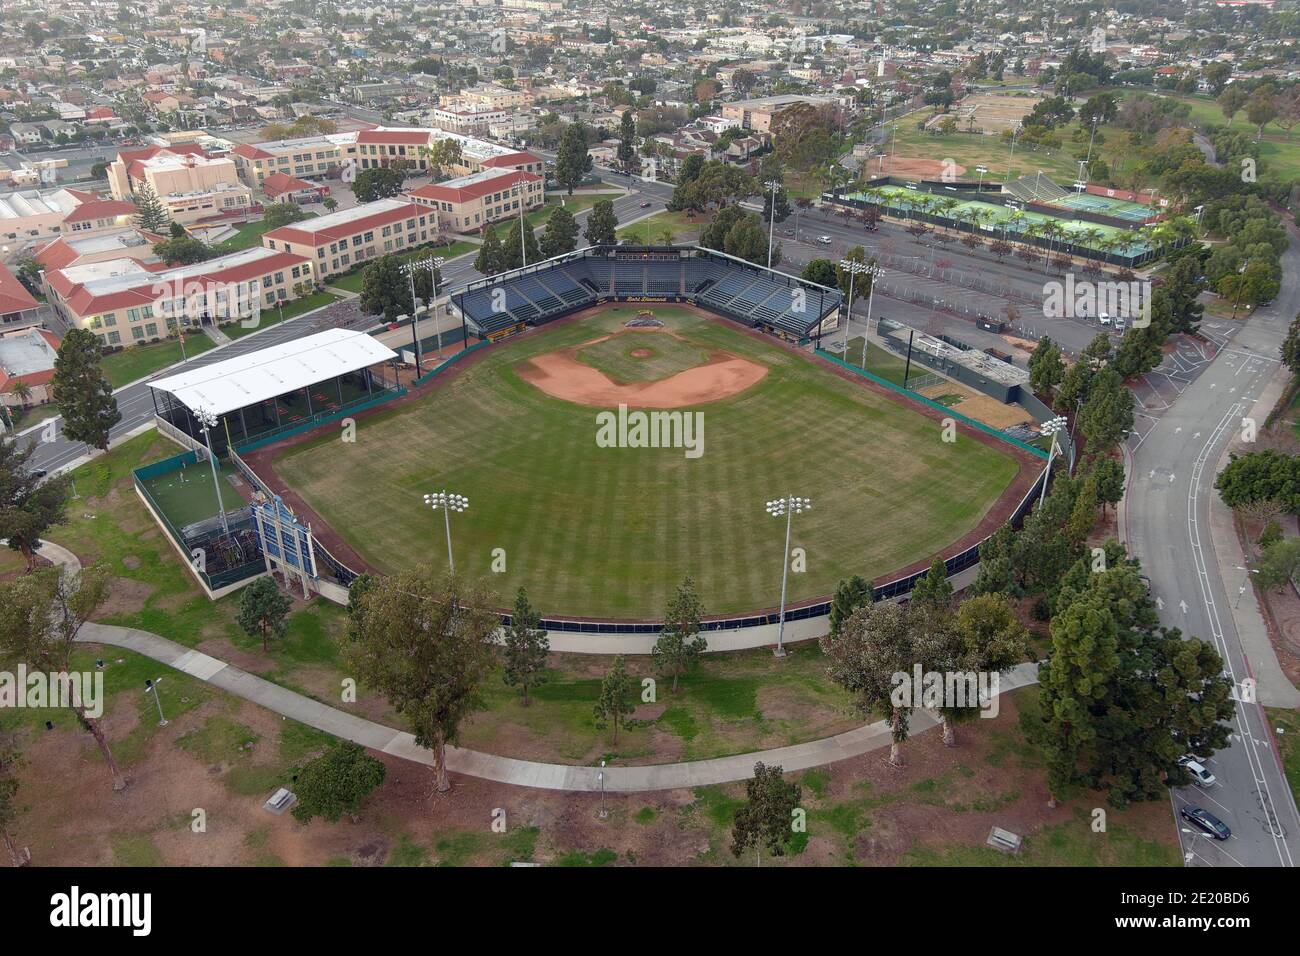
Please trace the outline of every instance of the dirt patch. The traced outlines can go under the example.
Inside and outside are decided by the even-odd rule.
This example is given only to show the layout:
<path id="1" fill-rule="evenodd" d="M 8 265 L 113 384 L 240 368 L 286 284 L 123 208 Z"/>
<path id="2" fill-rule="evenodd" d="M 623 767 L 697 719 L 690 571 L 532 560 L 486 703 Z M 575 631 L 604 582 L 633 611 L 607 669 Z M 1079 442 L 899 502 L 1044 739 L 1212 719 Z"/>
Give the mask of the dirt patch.
<path id="1" fill-rule="evenodd" d="M 114 577 L 107 593 L 107 598 L 95 615 L 97 620 L 106 620 L 118 615 L 135 614 L 143 606 L 154 589 L 151 585 L 133 579 Z"/>
<path id="2" fill-rule="evenodd" d="M 636 348 L 631 351 L 630 355 L 635 358 L 649 358 L 655 354 L 653 350 L 646 348 Z"/>
<path id="3" fill-rule="evenodd" d="M 946 168 L 942 160 L 911 158 L 885 155 L 872 157 L 864 165 L 864 172 L 872 177 L 883 176 L 894 176 L 904 179 L 922 180 L 940 177 L 948 168 L 951 175 L 961 176 L 967 169 L 958 163 Z"/>
<path id="4" fill-rule="evenodd" d="M 621 384 L 615 382 L 602 372 L 580 362 L 576 356 L 581 349 L 605 340 L 607 336 L 569 348 L 530 359 L 517 367 L 520 378 L 552 397 L 577 404 L 598 407 L 624 405 L 635 408 L 672 409 L 716 402 L 740 393 L 755 385 L 768 374 L 767 366 L 721 351 L 711 352 L 707 363 L 656 381 Z M 654 332 L 659 330 L 642 327 L 631 331 Z M 649 349 L 638 349 L 645 357 L 654 353 Z"/>

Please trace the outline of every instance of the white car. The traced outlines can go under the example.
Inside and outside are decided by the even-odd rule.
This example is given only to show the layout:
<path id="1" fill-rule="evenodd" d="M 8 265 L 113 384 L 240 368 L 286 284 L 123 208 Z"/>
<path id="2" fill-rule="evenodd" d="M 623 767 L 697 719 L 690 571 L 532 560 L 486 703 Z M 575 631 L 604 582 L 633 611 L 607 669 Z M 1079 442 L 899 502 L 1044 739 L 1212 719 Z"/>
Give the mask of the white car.
<path id="1" fill-rule="evenodd" d="M 823 245 L 830 245 L 833 241 L 831 237 L 826 235 L 822 235 L 817 237 L 816 242 Z"/>
<path id="2" fill-rule="evenodd" d="M 1179 765 L 1185 768 L 1199 786 L 1206 788 L 1214 786 L 1217 782 L 1217 778 L 1201 763 L 1189 754 L 1179 759 Z"/>
<path id="3" fill-rule="evenodd" d="M 1108 326 L 1112 325 L 1112 318 L 1107 312 L 1101 312 L 1099 316 L 1099 321 L 1102 326 Z"/>

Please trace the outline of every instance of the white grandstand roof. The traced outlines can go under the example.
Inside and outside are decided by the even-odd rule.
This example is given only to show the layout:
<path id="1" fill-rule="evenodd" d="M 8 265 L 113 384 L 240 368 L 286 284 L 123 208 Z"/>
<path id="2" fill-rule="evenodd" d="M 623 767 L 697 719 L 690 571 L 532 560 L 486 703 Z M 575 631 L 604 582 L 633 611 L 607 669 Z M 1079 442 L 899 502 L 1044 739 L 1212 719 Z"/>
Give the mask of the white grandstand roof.
<path id="1" fill-rule="evenodd" d="M 217 416 L 291 391 L 395 358 L 396 353 L 365 333 L 342 329 L 333 329 L 150 382 L 151 387 L 169 393 L 191 410 L 207 409 Z"/>

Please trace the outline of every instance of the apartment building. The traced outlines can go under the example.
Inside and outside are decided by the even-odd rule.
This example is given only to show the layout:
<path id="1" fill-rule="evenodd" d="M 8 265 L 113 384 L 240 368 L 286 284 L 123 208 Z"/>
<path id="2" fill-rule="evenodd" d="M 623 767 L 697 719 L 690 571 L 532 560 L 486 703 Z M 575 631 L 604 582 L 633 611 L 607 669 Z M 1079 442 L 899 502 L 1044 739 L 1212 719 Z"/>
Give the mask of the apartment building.
<path id="1" fill-rule="evenodd" d="M 119 227 L 126 224 L 135 212 L 134 204 L 101 198 L 93 192 L 68 188 L 46 190 L 30 189 L 0 195 L 0 240 L 48 239 L 67 233 L 95 233 Z"/>
<path id="2" fill-rule="evenodd" d="M 271 230 L 263 235 L 263 244 L 268 250 L 290 252 L 315 262 L 318 281 L 349 270 L 358 263 L 433 241 L 438 235 L 437 213 L 404 197 L 394 197 L 354 207 Z"/>
<path id="3" fill-rule="evenodd" d="M 356 133 L 344 133 L 249 144 L 240 144 L 233 149 L 231 154 L 240 180 L 253 189 L 259 188 L 267 177 L 280 173 L 297 178 L 318 178 L 326 176 L 332 168 L 340 167 L 350 157 L 355 155 Z"/>
<path id="4" fill-rule="evenodd" d="M 407 194 L 414 202 L 437 211 L 437 223 L 444 230 L 462 233 L 478 232 L 483 225 L 519 215 L 522 206 L 524 213 L 544 204 L 544 181 L 541 176 L 521 170 L 487 169 L 477 173 L 421 187 Z"/>
<path id="5" fill-rule="evenodd" d="M 774 118 L 783 110 L 797 104 L 804 103 L 816 106 L 835 106 L 839 103 L 835 97 L 792 94 L 783 94 L 726 103 L 722 105 L 722 115 L 729 125 L 764 133 L 769 132 Z"/>
<path id="6" fill-rule="evenodd" d="M 543 160 L 535 155 L 481 139 L 434 128 L 395 128 L 378 127 L 356 133 L 356 158 L 359 168 L 363 169 L 387 166 L 398 160 L 404 160 L 417 170 L 428 170 L 428 161 L 423 152 L 440 139 L 454 139 L 460 142 L 462 158 L 460 163 L 449 168 L 458 175 L 468 175 L 488 169 L 522 170 L 538 175 L 543 175 Z"/>
<path id="7" fill-rule="evenodd" d="M 512 89 L 494 84 L 490 84 L 464 90 L 456 94 L 456 99 L 465 104 L 477 104 L 493 109 L 512 110 L 531 106 L 535 98 L 531 92 L 523 89 Z"/>
<path id="8" fill-rule="evenodd" d="M 240 318 L 292 299 L 313 286 L 317 279 L 311 259 L 288 251 L 253 248 L 192 265 L 157 270 L 129 258 L 80 264 L 47 273 L 44 279 L 49 301 L 69 323 L 97 334 L 106 348 L 116 348 L 157 341 L 175 332 L 178 326 Z"/>
<path id="9" fill-rule="evenodd" d="M 504 123 L 511 114 L 510 110 L 502 109 L 480 104 L 465 103 L 432 108 L 428 114 L 429 120 L 440 128 L 450 132 L 471 136 L 484 134 L 494 126 Z"/>
<path id="10" fill-rule="evenodd" d="M 239 179 L 235 161 L 227 156 L 212 157 L 196 144 L 176 144 L 165 147 L 157 146 L 121 152 L 108 169 L 110 188 L 115 199 L 126 200 L 147 183 L 161 201 L 174 221 L 184 224 L 202 219 L 246 211 L 254 204 L 251 188 Z"/>

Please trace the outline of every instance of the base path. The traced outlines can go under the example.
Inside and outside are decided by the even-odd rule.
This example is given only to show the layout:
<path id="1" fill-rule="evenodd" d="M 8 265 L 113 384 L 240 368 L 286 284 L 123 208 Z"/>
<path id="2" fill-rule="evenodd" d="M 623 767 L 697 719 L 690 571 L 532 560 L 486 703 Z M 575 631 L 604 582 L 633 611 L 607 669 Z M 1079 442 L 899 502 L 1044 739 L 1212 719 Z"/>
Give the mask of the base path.
<path id="1" fill-rule="evenodd" d="M 150 632 L 89 622 L 82 629 L 77 641 L 126 648 L 298 722 L 390 755 L 432 767 L 433 752 L 416 744 L 412 735 L 336 709 Z M 688 788 L 751 778 L 755 761 L 779 765 L 788 771 L 806 769 L 850 758 L 889 746 L 892 732 L 883 720 L 832 737 L 782 748 L 708 760 L 637 767 L 605 767 L 604 791 L 631 792 Z M 507 784 L 551 790 L 591 792 L 602 790 L 598 768 L 533 762 L 448 746 L 447 765 L 451 772 Z M 1000 680 L 999 693 L 1036 683 L 1038 664 L 1021 664 Z M 940 721 L 929 711 L 915 711 L 910 725 L 913 733 L 934 728 Z"/>

